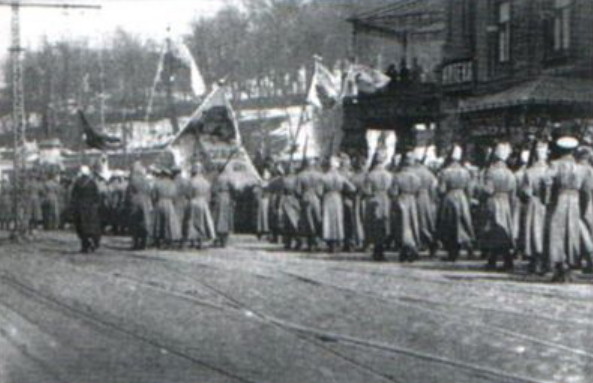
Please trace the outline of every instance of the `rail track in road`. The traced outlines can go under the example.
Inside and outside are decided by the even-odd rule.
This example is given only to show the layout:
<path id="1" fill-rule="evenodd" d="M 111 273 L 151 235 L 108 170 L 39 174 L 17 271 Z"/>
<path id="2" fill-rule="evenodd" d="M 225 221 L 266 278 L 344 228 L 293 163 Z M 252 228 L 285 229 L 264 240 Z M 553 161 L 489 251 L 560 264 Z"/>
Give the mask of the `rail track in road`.
<path id="1" fill-rule="evenodd" d="M 124 257 L 143 263 L 147 261 L 157 262 L 175 275 L 190 279 L 199 286 L 222 299 L 215 301 L 197 299 L 190 291 L 178 291 L 173 287 L 161 281 L 139 279 L 122 273 L 108 273 L 85 269 L 64 260 L 70 257 L 62 254 L 52 254 L 52 260 L 62 260 L 60 263 L 94 275 L 99 278 L 106 279 L 112 278 L 134 284 L 138 286 L 211 309 L 221 310 L 236 315 L 249 315 L 258 320 L 283 329 L 322 348 L 330 352 L 334 351 L 330 345 L 336 343 L 377 350 L 381 352 L 404 355 L 433 363 L 451 366 L 473 373 L 483 375 L 488 381 L 501 382 L 540 382 L 540 380 L 509 374 L 501 370 L 453 360 L 407 348 L 318 329 L 283 320 L 279 318 L 251 308 L 232 295 L 198 279 L 191 272 L 192 267 L 209 268 L 228 273 L 234 271 L 213 264 L 200 262 L 195 258 L 188 262 L 170 258 L 166 252 L 158 255 L 151 254 L 126 253 Z M 423 307 L 425 305 L 442 305 L 442 302 L 432 302 L 423 298 L 400 295 L 386 297 L 367 291 L 356 290 L 306 275 L 293 272 L 288 273 L 273 269 L 287 277 L 297 281 L 375 300 L 386 305 L 397 305 L 404 308 L 424 311 L 428 314 L 446 316 L 450 319 L 461 320 L 472 325 L 477 325 L 457 315 L 452 315 L 441 310 Z M 481 324 L 483 329 L 489 329 L 505 337 L 513 337 L 565 352 L 569 352 L 590 359 L 592 354 L 584 350 L 575 349 L 556 342 L 552 342 L 493 326 Z M 270 279 L 276 279 L 280 282 L 285 280 L 266 273 L 260 273 L 249 270 L 241 270 L 255 276 Z M 337 354 L 341 358 L 354 364 L 359 364 L 358 368 L 372 372 L 372 368 L 360 363 L 345 355 Z M 457 281 L 439 281 L 437 283 L 457 284 Z M 385 380 L 396 381 L 393 376 L 382 376 Z M 531 315 L 511 312 L 512 315 Z M 380 377 L 381 372 L 377 371 L 375 376 Z M 422 305 L 412 303 L 415 299 Z M 268 260 L 264 260 L 265 263 L 274 264 Z M 503 310 L 499 311 L 504 314 L 510 314 Z M 520 294 L 530 294 L 521 290 Z M 483 309 L 476 306 L 477 311 Z"/>
<path id="2" fill-rule="evenodd" d="M 61 312 L 67 315 L 99 327 L 103 330 L 107 329 L 117 335 L 124 335 L 144 344 L 157 349 L 161 353 L 163 349 L 170 354 L 188 361 L 217 374 L 219 374 L 238 382 L 247 383 L 256 383 L 256 382 L 229 372 L 219 367 L 210 364 L 196 358 L 172 346 L 147 337 L 137 332 L 132 331 L 112 322 L 104 320 L 92 314 L 92 310 L 88 307 L 82 308 L 66 304 L 57 297 L 53 296 L 47 292 L 43 292 L 27 284 L 20 281 L 13 276 L 2 273 L 0 276 L 0 282 L 6 286 L 10 287 L 29 299 L 32 299 L 44 306 Z M 60 383 L 64 380 L 58 380 Z"/>

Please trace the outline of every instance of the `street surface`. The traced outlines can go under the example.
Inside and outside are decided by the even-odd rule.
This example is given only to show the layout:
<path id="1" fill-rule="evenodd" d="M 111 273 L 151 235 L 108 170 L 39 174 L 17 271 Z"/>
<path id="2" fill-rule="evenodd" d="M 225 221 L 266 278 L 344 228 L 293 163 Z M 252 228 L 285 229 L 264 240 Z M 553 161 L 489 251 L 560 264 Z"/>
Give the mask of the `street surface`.
<path id="1" fill-rule="evenodd" d="M 481 272 L 484 261 L 464 261 L 454 264 L 428 259 L 412 264 L 399 264 L 393 255 L 386 263 L 372 263 L 368 254 L 312 254 L 282 251 L 279 247 L 244 236 L 232 237 L 229 248 L 197 251 L 128 251 L 128 238 L 105 238 L 103 247 L 95 254 L 78 254 L 78 243 L 73 233 L 40 233 L 35 240 L 20 246 L 9 243 L 2 232 L 0 263 L 0 383 L 117 383 L 146 382 L 163 383 L 252 382 L 256 383 L 385 382 L 451 383 L 520 382 L 588 383 L 593 381 L 593 281 L 582 276 L 572 285 L 554 285 L 518 272 L 513 275 Z"/>

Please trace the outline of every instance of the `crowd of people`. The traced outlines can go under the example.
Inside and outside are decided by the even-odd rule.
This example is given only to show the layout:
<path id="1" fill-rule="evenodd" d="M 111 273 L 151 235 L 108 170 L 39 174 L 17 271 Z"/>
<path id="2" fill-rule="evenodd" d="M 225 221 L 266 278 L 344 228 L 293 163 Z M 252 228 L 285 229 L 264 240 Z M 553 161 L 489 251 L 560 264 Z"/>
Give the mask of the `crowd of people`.
<path id="1" fill-rule="evenodd" d="M 487 164 L 480 169 L 465 161 L 461 147 L 455 144 L 439 167 L 428 167 L 413 148 L 403 153 L 397 164 L 381 150 L 376 151 L 368 168 L 366 159 L 341 154 L 323 160 L 312 158 L 284 163 L 269 161 L 261 170 L 261 179 L 249 187 L 256 233 L 259 239 L 283 244 L 285 250 L 328 251 L 370 251 L 374 260 L 383 261 L 389 253 L 397 253 L 401 262 L 414 262 L 424 253 L 433 259 L 441 249 L 446 253 L 445 261 L 457 262 L 462 252 L 470 259 L 478 254 L 486 260 L 486 269 L 512 271 L 519 260 L 526 260 L 528 272 L 536 274 L 551 273 L 554 281 L 569 281 L 573 270 L 581 269 L 583 273 L 593 273 L 593 150 L 573 137 L 565 136 L 551 143 L 535 140 L 519 166 L 508 166 L 512 148 L 507 142 L 491 147 Z M 80 239 L 82 252 L 92 252 L 99 247 L 102 233 L 131 236 L 133 249 L 160 248 L 198 249 L 208 245 L 224 247 L 233 231 L 237 190 L 236 177 L 231 170 L 213 174 L 197 161 L 187 173 L 176 167 L 144 167 L 137 161 L 128 173 L 116 169 L 105 178 L 98 167 L 82 166 L 75 178 L 61 177 L 55 172 L 31 171 L 24 195 L 26 220 L 33 231 L 41 227 L 48 230 L 60 229 L 71 223 Z M 0 194 L 0 228 L 9 229 L 12 221 L 12 187 L 4 181 Z M 551 145 L 554 149 L 554 158 L 550 159 Z"/>
<path id="2" fill-rule="evenodd" d="M 375 154 L 372 166 L 366 170 L 363 160 L 342 155 L 329 159 L 323 170 L 316 159 L 307 159 L 301 168 L 276 166 L 264 171 L 263 181 L 257 188 L 258 203 L 257 224 L 258 236 L 267 236 L 273 243 L 282 239 L 285 249 L 305 249 L 314 251 L 322 246 L 328 251 L 371 250 L 373 260 L 382 261 L 388 252 L 396 252 L 402 262 L 413 262 L 424 252 L 434 258 L 440 248 L 446 252 L 445 261 L 455 262 L 463 251 L 472 259 L 479 252 L 489 270 L 513 271 L 517 260 L 526 260 L 528 272 L 543 275 L 551 272 L 553 281 L 569 281 L 573 269 L 581 269 L 583 273 L 592 273 L 593 233 L 593 168 L 591 164 L 593 152 L 588 146 L 580 146 L 576 138 L 566 136 L 553 143 L 555 157 L 549 160 L 550 148 L 547 141 L 534 141 L 531 149 L 522 154 L 523 162 L 512 168 L 508 164 L 513 149 L 509 143 L 499 143 L 490 150 L 488 164 L 480 169 L 464 161 L 461 146 L 453 147 L 443 165 L 437 169 L 426 166 L 413 149 L 405 152 L 400 163 L 395 165 L 380 151 Z"/>

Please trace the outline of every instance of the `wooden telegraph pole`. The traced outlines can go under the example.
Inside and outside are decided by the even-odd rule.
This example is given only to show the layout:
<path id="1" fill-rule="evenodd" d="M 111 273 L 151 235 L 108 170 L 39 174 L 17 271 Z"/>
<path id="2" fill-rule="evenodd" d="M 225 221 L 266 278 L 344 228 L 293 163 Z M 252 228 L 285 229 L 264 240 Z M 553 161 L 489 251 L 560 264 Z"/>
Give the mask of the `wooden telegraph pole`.
<path id="1" fill-rule="evenodd" d="M 23 51 L 20 39 L 20 8 L 25 7 L 70 9 L 74 8 L 101 9 L 99 5 L 83 4 L 59 3 L 25 2 L 18 0 L 0 0 L 0 6 L 10 6 L 12 11 L 11 26 L 11 45 L 10 49 L 11 55 L 13 98 L 13 109 L 12 113 L 14 140 L 13 185 L 13 209 L 15 220 L 15 224 L 12 237 L 19 242 L 26 237 L 29 223 L 26 219 L 26 206 L 27 202 L 24 197 L 27 189 L 26 162 L 25 144 L 26 140 L 26 129 L 23 81 L 22 56 Z"/>

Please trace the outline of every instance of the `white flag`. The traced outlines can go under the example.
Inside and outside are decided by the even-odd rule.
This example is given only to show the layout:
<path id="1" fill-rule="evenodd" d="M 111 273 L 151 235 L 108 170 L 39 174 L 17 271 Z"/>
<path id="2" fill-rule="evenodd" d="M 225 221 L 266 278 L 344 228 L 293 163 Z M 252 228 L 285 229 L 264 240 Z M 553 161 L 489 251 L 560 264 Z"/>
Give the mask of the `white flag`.
<path id="1" fill-rule="evenodd" d="M 315 65 L 315 70 L 309 91 L 307 97 L 307 102 L 312 105 L 320 109 L 331 109 L 337 102 L 340 96 L 340 92 L 336 85 L 337 82 L 332 73 L 320 63 L 316 60 Z"/>
<path id="2" fill-rule="evenodd" d="M 193 92 L 195 96 L 199 96 L 203 95 L 206 91 L 206 87 L 203 78 L 195 61 L 188 47 L 182 42 L 177 44 L 177 48 L 172 51 L 185 65 L 189 67 L 190 71 L 191 79 L 191 87 Z"/>

